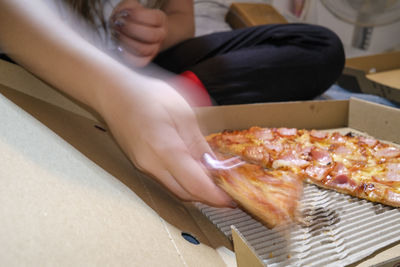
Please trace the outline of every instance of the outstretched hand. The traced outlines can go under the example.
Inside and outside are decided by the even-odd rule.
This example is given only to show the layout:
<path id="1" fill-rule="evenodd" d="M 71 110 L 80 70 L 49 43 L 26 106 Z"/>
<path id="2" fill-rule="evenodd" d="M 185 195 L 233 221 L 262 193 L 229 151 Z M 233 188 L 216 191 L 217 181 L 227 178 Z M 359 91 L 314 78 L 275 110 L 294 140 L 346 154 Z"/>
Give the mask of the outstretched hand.
<path id="1" fill-rule="evenodd" d="M 152 80 L 146 81 L 146 93 L 142 93 L 128 90 L 124 91 L 118 91 L 111 96 L 107 96 L 107 101 L 102 114 L 115 137 L 130 159 L 139 169 L 152 176 L 182 200 L 191 201 L 198 201 L 215 206 L 234 206 L 231 198 L 214 183 L 201 163 L 201 159 L 204 153 L 212 153 L 199 128 L 193 111 L 184 99 L 169 85 L 159 80 Z"/>

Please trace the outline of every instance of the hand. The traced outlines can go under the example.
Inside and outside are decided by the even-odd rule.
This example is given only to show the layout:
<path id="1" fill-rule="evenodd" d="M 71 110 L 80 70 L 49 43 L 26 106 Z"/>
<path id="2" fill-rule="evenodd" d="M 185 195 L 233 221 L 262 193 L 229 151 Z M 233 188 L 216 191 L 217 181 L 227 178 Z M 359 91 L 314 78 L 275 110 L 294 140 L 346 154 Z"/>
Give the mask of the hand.
<path id="1" fill-rule="evenodd" d="M 145 8 L 135 0 L 124 0 L 117 5 L 112 14 L 110 21 L 112 34 L 118 43 L 118 49 L 125 61 L 132 66 L 139 67 L 146 66 L 159 52 L 162 46 L 163 41 L 166 39 L 168 33 L 167 18 L 166 14 L 162 10 Z"/>
<path id="2" fill-rule="evenodd" d="M 141 83 L 144 92 L 139 92 L 128 89 L 124 91 L 118 90 L 109 90 L 113 93 L 104 97 L 102 114 L 116 139 L 132 162 L 142 171 L 152 176 L 182 200 L 191 201 L 198 201 L 215 206 L 234 206 L 232 200 L 227 194 L 214 184 L 200 160 L 204 153 L 212 153 L 208 145 L 200 131 L 193 111 L 184 99 L 169 85 L 159 80 L 152 79 Z"/>

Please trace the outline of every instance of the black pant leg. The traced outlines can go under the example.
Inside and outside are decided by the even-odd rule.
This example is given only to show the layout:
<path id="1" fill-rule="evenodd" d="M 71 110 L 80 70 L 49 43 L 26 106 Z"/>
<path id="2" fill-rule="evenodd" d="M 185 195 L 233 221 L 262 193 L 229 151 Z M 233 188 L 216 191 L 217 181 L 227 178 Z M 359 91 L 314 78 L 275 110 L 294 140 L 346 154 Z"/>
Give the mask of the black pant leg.
<path id="1" fill-rule="evenodd" d="M 212 34 L 188 40 L 166 51 L 156 58 L 155 63 L 173 72 L 178 73 L 187 70 L 191 70 L 198 76 L 217 103 L 222 104 L 230 104 L 311 99 L 322 93 L 332 85 L 340 75 L 344 65 L 344 51 L 340 40 L 332 31 L 320 26 L 304 24 L 284 24 L 260 26 Z"/>

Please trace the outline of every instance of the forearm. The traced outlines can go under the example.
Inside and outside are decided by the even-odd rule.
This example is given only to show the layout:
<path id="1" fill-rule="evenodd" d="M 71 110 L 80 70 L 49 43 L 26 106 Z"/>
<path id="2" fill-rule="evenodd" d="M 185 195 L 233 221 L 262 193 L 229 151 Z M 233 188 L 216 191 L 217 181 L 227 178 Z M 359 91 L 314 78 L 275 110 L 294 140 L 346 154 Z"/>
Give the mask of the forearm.
<path id="1" fill-rule="evenodd" d="M 103 114 L 104 99 L 113 89 L 117 95 L 118 90 L 125 90 L 132 81 L 128 81 L 127 77 L 132 80 L 136 78 L 141 80 L 140 76 L 130 71 L 114 60 L 90 44 L 62 23 L 43 2 L 26 0 L 1 0 L 0 5 L 0 47 L 16 61 L 47 82 L 94 109 Z"/>
<path id="2" fill-rule="evenodd" d="M 194 9 L 192 0 L 169 0 L 162 9 L 166 13 L 168 20 L 168 33 L 167 37 L 163 43 L 161 50 L 164 50 L 178 43 L 188 39 L 194 37 L 195 32 Z"/>

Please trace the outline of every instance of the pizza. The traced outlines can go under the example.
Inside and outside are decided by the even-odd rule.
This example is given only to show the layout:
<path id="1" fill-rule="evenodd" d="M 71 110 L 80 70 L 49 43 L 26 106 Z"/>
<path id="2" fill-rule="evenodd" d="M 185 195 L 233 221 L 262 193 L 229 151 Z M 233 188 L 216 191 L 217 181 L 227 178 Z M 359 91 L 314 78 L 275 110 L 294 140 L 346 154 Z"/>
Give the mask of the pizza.
<path id="1" fill-rule="evenodd" d="M 204 160 L 206 165 L 215 179 L 216 183 L 232 197 L 243 208 L 255 216 L 271 228 L 288 223 L 298 218 L 297 210 L 303 187 L 302 181 L 295 173 L 284 170 L 270 170 L 265 168 L 260 165 L 245 161 L 239 158 L 232 158 L 227 154 L 223 154 L 215 151 L 215 159 Z M 214 160 L 219 163 L 213 165 Z"/>
<path id="2" fill-rule="evenodd" d="M 309 130 L 292 128 L 270 128 L 252 127 L 245 130 L 224 131 L 206 136 L 207 140 L 213 150 L 227 158 L 234 156 L 251 165 L 259 166 L 266 174 L 273 173 L 275 178 L 279 179 L 279 172 L 283 172 L 281 178 L 286 188 L 299 188 L 294 179 L 290 181 L 283 177 L 296 177 L 302 181 L 363 199 L 396 207 L 400 207 L 400 148 L 392 144 L 383 142 L 371 137 L 351 132 L 343 133 L 336 131 Z M 274 213 L 274 209 L 252 210 L 248 206 L 259 206 L 258 201 L 274 202 L 279 197 L 268 193 L 255 197 L 251 196 L 252 192 L 258 195 L 260 191 L 269 192 L 264 187 L 271 187 L 277 190 L 278 184 L 262 179 L 258 183 L 258 187 L 240 196 L 242 184 L 230 184 L 225 181 L 221 183 L 221 179 L 230 180 L 214 172 L 212 173 L 218 184 L 224 183 L 223 189 L 229 193 L 238 203 L 258 218 L 263 218 L 260 213 Z M 268 225 L 277 225 L 290 219 L 294 219 L 296 212 L 290 209 L 297 206 L 296 205 L 280 206 L 280 213 L 290 214 L 287 218 L 274 224 L 264 221 Z M 248 169 L 242 173 L 242 178 L 251 180 L 259 178 Z M 293 199 L 291 203 L 297 202 L 301 195 L 288 190 L 288 195 L 292 194 Z M 292 183 L 292 187 L 288 183 Z"/>

